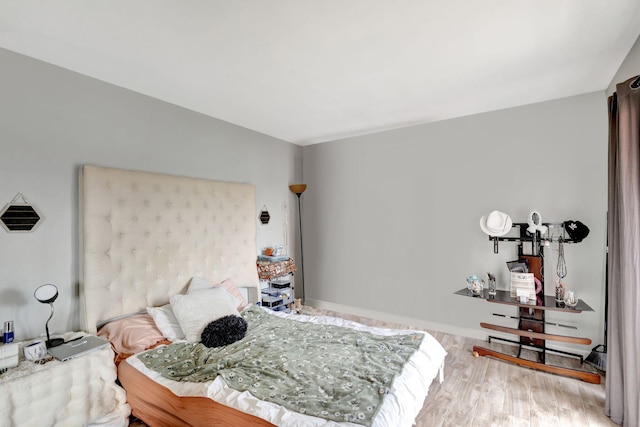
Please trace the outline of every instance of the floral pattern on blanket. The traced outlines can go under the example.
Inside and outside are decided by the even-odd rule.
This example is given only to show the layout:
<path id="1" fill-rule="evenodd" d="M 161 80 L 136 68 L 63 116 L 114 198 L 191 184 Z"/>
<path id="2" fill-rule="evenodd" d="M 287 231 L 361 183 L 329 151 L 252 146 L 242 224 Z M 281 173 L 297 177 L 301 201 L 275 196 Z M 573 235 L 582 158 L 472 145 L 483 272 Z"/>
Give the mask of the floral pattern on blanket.
<path id="1" fill-rule="evenodd" d="M 339 422 L 349 422 L 370 426 L 393 380 L 420 345 L 424 336 L 420 333 L 405 335 L 383 336 L 339 326 L 314 324 L 279 317 L 252 305 L 241 313 L 249 325 L 245 338 L 226 347 L 209 348 L 199 343 L 176 343 L 151 350 L 138 356 L 147 367 L 172 380 L 200 382 L 211 380 L 220 375 L 231 388 L 249 393 L 262 400 L 278 404 L 297 412 Z"/>

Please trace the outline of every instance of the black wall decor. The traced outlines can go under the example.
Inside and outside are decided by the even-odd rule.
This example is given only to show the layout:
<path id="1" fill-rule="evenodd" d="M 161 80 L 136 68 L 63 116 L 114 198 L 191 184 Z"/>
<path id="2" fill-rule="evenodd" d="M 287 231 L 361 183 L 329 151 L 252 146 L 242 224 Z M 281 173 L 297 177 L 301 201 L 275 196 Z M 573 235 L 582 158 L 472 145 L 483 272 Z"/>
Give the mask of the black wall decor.
<path id="1" fill-rule="evenodd" d="M 270 219 L 270 215 L 265 205 L 263 208 L 261 212 L 259 217 L 262 224 L 268 224 Z"/>
<path id="2" fill-rule="evenodd" d="M 34 206 L 28 203 L 22 193 L 18 193 L 10 203 L 8 203 L 0 213 L 0 222 L 7 232 L 27 232 L 32 231 L 38 225 L 42 218 Z M 21 198 L 23 202 L 22 204 L 17 201 Z"/>

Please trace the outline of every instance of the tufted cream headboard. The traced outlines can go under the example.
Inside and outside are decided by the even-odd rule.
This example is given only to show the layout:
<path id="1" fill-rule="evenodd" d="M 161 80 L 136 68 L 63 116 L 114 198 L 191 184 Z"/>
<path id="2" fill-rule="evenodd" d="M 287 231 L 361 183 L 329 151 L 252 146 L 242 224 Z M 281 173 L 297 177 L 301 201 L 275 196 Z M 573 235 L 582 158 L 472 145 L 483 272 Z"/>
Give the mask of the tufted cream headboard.
<path id="1" fill-rule="evenodd" d="M 184 291 L 191 277 L 197 276 L 210 279 L 214 284 L 231 277 L 237 286 L 247 288 L 250 302 L 255 302 L 260 294 L 256 265 L 256 229 L 255 186 L 248 184 L 223 182 L 84 165 L 80 171 L 80 298 L 84 306 L 87 332 L 95 332 L 97 324 L 106 320 L 145 310 L 146 306 L 158 306 L 168 302 L 171 295 Z"/>

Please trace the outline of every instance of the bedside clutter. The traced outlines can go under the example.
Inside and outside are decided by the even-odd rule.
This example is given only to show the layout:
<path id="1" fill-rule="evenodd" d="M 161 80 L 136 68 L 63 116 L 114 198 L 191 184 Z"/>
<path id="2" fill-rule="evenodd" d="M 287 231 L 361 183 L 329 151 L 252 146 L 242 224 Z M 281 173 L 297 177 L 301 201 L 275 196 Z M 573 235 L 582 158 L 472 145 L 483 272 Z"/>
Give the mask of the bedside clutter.
<path id="1" fill-rule="evenodd" d="M 13 343 L 9 347 L 19 363 L 0 376 L 0 388 L 3 399 L 0 399 L 0 418 L 3 425 L 34 427 L 59 425 L 78 426 L 96 425 L 115 427 L 127 427 L 130 410 L 124 390 L 116 384 L 116 368 L 113 362 L 113 352 L 108 344 L 86 354 L 62 362 L 50 356 L 37 360 L 28 360 L 19 349 L 29 348 L 29 342 Z M 67 332 L 60 337 L 68 342 L 80 336 L 89 337 L 87 333 Z M 0 349 L 6 349 L 8 345 L 0 345 Z"/>
<path id="2" fill-rule="evenodd" d="M 269 287 L 265 288 L 261 290 L 262 298 L 262 306 L 270 308 L 276 311 L 281 311 L 290 312 L 290 306 L 294 301 L 292 282 L 290 276 L 269 281 Z"/>
<path id="3" fill-rule="evenodd" d="M 262 255 L 258 257 L 257 263 L 258 275 L 261 282 L 261 305 L 276 311 L 290 312 L 295 299 L 293 280 L 293 273 L 297 270 L 293 260 L 287 256 L 266 256 Z"/>

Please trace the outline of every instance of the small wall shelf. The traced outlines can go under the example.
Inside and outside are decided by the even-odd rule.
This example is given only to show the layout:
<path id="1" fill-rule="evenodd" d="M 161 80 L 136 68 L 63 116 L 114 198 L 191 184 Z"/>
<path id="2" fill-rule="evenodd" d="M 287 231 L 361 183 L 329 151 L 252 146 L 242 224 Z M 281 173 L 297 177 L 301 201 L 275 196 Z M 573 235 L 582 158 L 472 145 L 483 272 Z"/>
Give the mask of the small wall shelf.
<path id="1" fill-rule="evenodd" d="M 531 301 L 527 303 L 520 303 L 517 298 L 511 297 L 509 291 L 497 290 L 495 295 L 489 295 L 486 288 L 479 294 L 475 294 L 466 288 L 464 288 L 454 293 L 457 295 L 472 297 L 485 300 L 489 302 L 533 309 L 540 309 L 548 311 L 559 311 L 573 313 L 580 313 L 583 311 L 594 311 L 589 305 L 580 299 L 575 307 L 568 307 L 562 302 L 557 302 L 553 296 L 544 296 L 544 299 L 539 298 L 536 302 Z"/>

